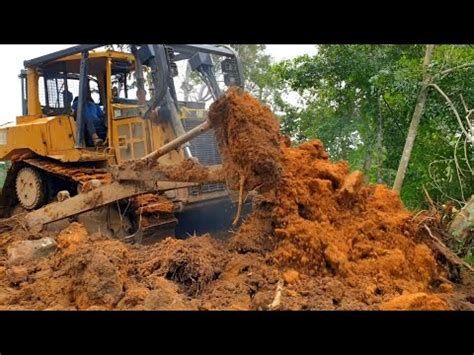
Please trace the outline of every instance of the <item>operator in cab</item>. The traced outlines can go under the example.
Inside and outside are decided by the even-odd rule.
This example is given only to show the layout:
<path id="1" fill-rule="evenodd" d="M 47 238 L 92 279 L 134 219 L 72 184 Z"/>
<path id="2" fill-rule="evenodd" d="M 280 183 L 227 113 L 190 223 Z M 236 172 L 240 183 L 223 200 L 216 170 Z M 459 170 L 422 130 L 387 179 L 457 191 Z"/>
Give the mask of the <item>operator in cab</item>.
<path id="1" fill-rule="evenodd" d="M 107 128 L 105 122 L 105 115 L 102 109 L 93 100 L 89 92 L 85 105 L 83 117 L 85 121 L 86 133 L 86 145 L 92 146 L 103 146 L 107 133 Z M 78 102 L 78 97 L 76 97 L 73 103 L 72 108 L 75 114 L 77 112 Z"/>

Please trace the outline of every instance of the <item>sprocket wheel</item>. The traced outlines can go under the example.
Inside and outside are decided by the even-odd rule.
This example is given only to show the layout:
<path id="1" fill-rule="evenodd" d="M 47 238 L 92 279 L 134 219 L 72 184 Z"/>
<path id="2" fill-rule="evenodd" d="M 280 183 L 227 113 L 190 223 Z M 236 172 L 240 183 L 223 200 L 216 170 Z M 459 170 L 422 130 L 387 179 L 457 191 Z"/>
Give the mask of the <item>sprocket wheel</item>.
<path id="1" fill-rule="evenodd" d="M 19 201 L 22 207 L 28 210 L 32 210 L 41 207 L 45 203 L 46 197 L 45 184 L 43 179 L 41 175 L 37 170 L 30 167 L 23 167 L 18 173 L 16 179 L 16 193 Z"/>

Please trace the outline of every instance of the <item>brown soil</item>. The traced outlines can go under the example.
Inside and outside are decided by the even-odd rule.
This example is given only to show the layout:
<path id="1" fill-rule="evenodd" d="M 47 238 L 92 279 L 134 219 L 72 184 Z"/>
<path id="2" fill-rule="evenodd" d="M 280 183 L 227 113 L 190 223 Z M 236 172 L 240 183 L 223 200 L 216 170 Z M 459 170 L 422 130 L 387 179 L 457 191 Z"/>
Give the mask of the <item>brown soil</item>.
<path id="1" fill-rule="evenodd" d="M 408 294 L 396 297 L 391 300 L 380 305 L 379 308 L 381 310 L 416 310 L 420 309 L 435 310 L 448 310 L 448 306 L 445 301 L 434 295 L 429 295 L 425 293 L 416 293 L 412 294 Z"/>
<path id="2" fill-rule="evenodd" d="M 128 250 L 121 242 L 112 240 L 96 240 L 97 236 L 88 236 L 83 226 L 75 222 L 58 236 L 58 250 L 48 259 L 35 260 L 23 265 L 27 271 L 27 275 L 18 284 L 8 280 L 1 285 L 13 295 L 2 305 L 11 309 L 11 305 L 18 305 L 12 308 L 36 309 L 59 308 L 69 308 L 86 309 L 93 306 L 109 309 L 115 306 L 122 297 L 123 287 L 127 277 L 127 262 Z"/>
<path id="3" fill-rule="evenodd" d="M 132 200 L 134 208 L 136 209 L 139 214 L 140 212 L 145 213 L 155 213 L 159 212 L 166 213 L 173 213 L 174 209 L 173 203 L 167 199 L 163 196 L 154 194 L 144 194 L 133 198 Z"/>
<path id="4" fill-rule="evenodd" d="M 178 164 L 160 166 L 158 169 L 163 172 L 165 176 L 171 180 L 187 182 L 194 182 L 198 183 L 211 182 L 219 182 L 224 181 L 223 173 L 222 169 L 211 169 L 200 164 L 192 159 L 187 159 L 182 162 Z"/>
<path id="5" fill-rule="evenodd" d="M 81 224 L 74 223 L 55 237 L 58 245 L 57 251 L 48 257 L 15 266 L 8 265 L 6 249 L 16 240 L 46 236 L 31 236 L 18 228 L 0 235 L 0 309 L 225 309 L 244 310 L 289 309 L 293 310 L 320 309 L 427 310 L 474 309 L 474 291 L 472 275 L 464 274 L 461 285 L 449 281 L 450 275 L 440 262 L 439 255 L 423 242 L 425 235 L 420 220 L 405 209 L 396 193 L 381 185 L 364 185 L 361 172 L 350 172 L 347 162 L 330 162 L 321 142 L 312 140 L 292 149 L 278 131 L 278 124 L 271 112 L 248 94 L 231 90 L 211 107 L 209 115 L 215 129 L 223 157 L 227 183 L 238 190 L 240 179 L 244 179 L 244 189 L 258 191 L 253 200 L 253 213 L 229 241 L 214 240 L 211 236 L 194 236 L 185 240 L 169 238 L 151 246 L 135 246 L 107 239 L 97 234 L 89 236 Z M 196 178 L 206 178 L 190 161 L 183 163 L 183 168 Z"/>
<path id="6" fill-rule="evenodd" d="M 179 163 L 173 164 L 161 164 L 156 161 L 140 161 L 140 160 L 123 163 L 119 168 L 121 170 L 125 170 L 140 171 L 153 169 L 154 171 L 162 173 L 164 177 L 170 180 L 182 182 L 208 183 L 215 182 L 222 182 L 226 180 L 222 168 L 213 168 L 204 166 L 194 160 L 195 159 L 190 158 Z"/>
<path id="7" fill-rule="evenodd" d="M 138 259 L 143 259 L 138 268 L 140 274 L 144 277 L 152 277 L 159 276 L 174 281 L 182 287 L 183 292 L 192 295 L 200 294 L 210 282 L 218 278 L 226 261 L 226 256 L 220 245 L 209 236 L 201 236 L 197 237 L 192 237 L 185 241 L 172 238 L 168 238 L 161 242 L 159 248 L 151 248 L 144 258 L 140 255 L 144 252 L 140 251 Z"/>
<path id="8" fill-rule="evenodd" d="M 282 174 L 279 125 L 270 109 L 257 101 L 248 93 L 232 87 L 228 92 L 211 105 L 209 113 L 209 119 L 214 129 L 223 160 L 223 165 L 229 187 L 237 190 L 241 176 L 245 179 L 245 190 L 251 190 L 260 186 L 260 190 L 269 188 L 280 179 Z"/>

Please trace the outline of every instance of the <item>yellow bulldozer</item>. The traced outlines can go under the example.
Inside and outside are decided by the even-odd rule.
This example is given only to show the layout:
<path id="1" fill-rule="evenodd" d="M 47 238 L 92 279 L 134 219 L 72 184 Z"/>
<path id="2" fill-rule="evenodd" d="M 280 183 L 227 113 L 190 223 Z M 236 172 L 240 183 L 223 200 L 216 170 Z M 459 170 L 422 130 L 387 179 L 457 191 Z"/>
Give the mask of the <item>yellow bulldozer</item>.
<path id="1" fill-rule="evenodd" d="M 226 86 L 244 86 L 241 61 L 230 47 L 211 45 L 128 45 L 128 51 L 101 50 L 105 45 L 79 45 L 24 62 L 25 69 L 19 74 L 22 85 L 22 116 L 16 117 L 16 123 L 0 126 L 0 161 L 11 161 L 0 198 L 2 217 L 7 218 L 20 209 L 28 212 L 25 218 L 27 227 L 44 226 L 66 218 L 90 213 L 86 220 L 97 218 L 93 225 L 116 236 L 142 242 L 161 233 L 174 233 L 179 219 L 186 221 L 203 221 L 207 219 L 203 212 L 206 207 L 218 206 L 223 200 L 227 207 L 214 207 L 214 213 L 230 210 L 228 193 L 222 183 L 202 185 L 180 181 L 171 181 L 155 171 L 125 171 L 119 167 L 126 162 L 155 159 L 162 165 L 175 164 L 192 157 L 207 166 L 220 164 L 218 148 L 207 120 L 204 104 L 178 101 L 173 77 L 177 76 L 177 62 L 186 61 L 207 86 L 215 100 L 222 92 L 215 74 L 214 61 L 220 61 L 221 75 Z M 89 133 L 87 111 L 91 101 L 102 114 L 103 129 L 99 141 Z M 183 213 L 195 210 L 195 216 L 187 217 Z M 194 231 L 181 226 L 182 230 L 188 233 Z M 182 218 L 175 218 L 179 212 L 183 214 Z"/>

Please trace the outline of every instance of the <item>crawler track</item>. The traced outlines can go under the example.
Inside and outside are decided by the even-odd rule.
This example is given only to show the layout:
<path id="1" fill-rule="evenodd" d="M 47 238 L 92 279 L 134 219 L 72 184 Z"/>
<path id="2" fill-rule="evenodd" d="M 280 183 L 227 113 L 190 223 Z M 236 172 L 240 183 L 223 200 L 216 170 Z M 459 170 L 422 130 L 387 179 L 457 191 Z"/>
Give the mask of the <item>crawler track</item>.
<path id="1" fill-rule="evenodd" d="M 131 205 L 135 216 L 141 216 L 142 228 L 150 235 L 155 233 L 157 229 L 176 224 L 177 220 L 174 216 L 174 207 L 173 203 L 164 197 L 153 194 L 145 194 L 130 199 Z M 109 184 L 113 181 L 112 176 L 105 168 L 98 168 L 64 164 L 54 161 L 35 158 L 25 159 L 24 162 L 30 165 L 54 175 L 78 184 L 81 188 L 86 186 L 87 182 L 94 180 L 99 180 L 102 185 Z"/>
<path id="2" fill-rule="evenodd" d="M 82 185 L 91 180 L 99 180 L 103 184 L 107 184 L 112 182 L 112 175 L 104 168 L 95 168 L 79 166 L 68 165 L 53 161 L 34 158 L 29 159 L 25 159 L 24 162 L 47 172 L 64 178 Z"/>

